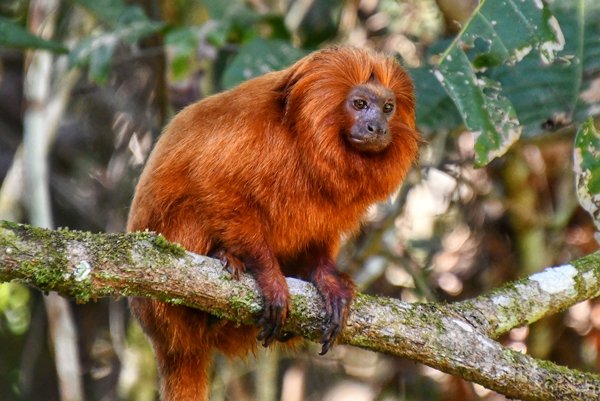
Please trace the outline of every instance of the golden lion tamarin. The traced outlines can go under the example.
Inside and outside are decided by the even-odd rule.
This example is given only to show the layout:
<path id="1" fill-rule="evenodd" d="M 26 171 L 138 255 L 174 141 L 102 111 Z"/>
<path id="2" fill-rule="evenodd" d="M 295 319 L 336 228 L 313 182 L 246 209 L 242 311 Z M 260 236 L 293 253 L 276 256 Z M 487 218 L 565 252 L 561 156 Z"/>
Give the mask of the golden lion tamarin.
<path id="1" fill-rule="evenodd" d="M 138 183 L 128 221 L 128 231 L 150 229 L 192 251 L 221 259 L 232 275 L 247 270 L 255 277 L 264 297 L 264 311 L 256 327 L 237 327 L 232 323 L 216 319 L 201 311 L 143 298 L 131 299 L 131 308 L 153 344 L 160 370 L 162 398 L 169 401 L 206 400 L 208 391 L 208 375 L 212 350 L 216 349 L 229 356 L 244 354 L 255 347 L 257 338 L 266 346 L 283 337 L 282 329 L 288 310 L 289 296 L 285 276 L 296 276 L 313 282 L 325 301 L 328 320 L 322 339 L 322 354 L 330 348 L 345 323 L 354 291 L 352 279 L 337 270 L 335 263 L 341 236 L 355 232 L 366 209 L 375 202 L 386 199 L 399 185 L 416 156 L 420 139 L 415 128 L 414 95 L 410 78 L 394 59 L 370 51 L 348 47 L 337 47 L 314 52 L 286 69 L 252 79 L 230 90 L 207 98 L 187 107 L 174 117 L 156 144 Z"/>

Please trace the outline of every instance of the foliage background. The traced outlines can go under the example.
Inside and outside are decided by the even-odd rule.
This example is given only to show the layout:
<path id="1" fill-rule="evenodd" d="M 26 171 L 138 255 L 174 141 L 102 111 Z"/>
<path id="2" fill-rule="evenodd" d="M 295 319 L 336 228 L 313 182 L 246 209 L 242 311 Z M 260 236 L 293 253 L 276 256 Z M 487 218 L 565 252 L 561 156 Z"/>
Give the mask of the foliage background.
<path id="1" fill-rule="evenodd" d="M 499 11 L 478 8 L 474 1 L 362 0 L 287 1 L 149 0 L 76 0 L 57 2 L 55 32 L 49 42 L 28 35 L 37 1 L 6 0 L 0 8 L 0 70 L 0 218 L 28 222 L 27 194 L 14 197 L 22 180 L 8 180 L 18 167 L 26 111 L 32 107 L 23 91 L 29 66 L 26 48 L 41 47 L 54 51 L 50 98 L 65 91 L 64 108 L 49 151 L 49 184 L 54 225 L 101 232 L 123 232 L 134 184 L 149 150 L 167 120 L 185 105 L 268 70 L 282 68 L 313 49 L 341 42 L 395 53 L 416 80 L 419 128 L 426 139 L 419 162 L 394 200 L 371 211 L 360 235 L 343 249 L 339 266 L 352 274 L 362 291 L 416 301 L 465 299 L 549 265 L 560 264 L 598 249 L 593 220 L 578 203 L 573 164 L 575 130 L 589 115 L 597 120 L 600 113 L 600 11 L 591 1 L 551 2 L 549 8 L 558 20 L 566 43 L 553 64 L 543 63 L 536 48 L 517 63 L 504 64 L 491 56 L 501 37 L 486 41 L 483 31 L 468 17 L 473 14 L 515 24 Z M 307 343 L 294 350 L 257 351 L 256 358 L 232 362 L 217 358 L 212 400 L 503 400 L 502 396 L 412 362 L 341 346 L 323 358 L 316 356 L 318 347 Z M 85 394 L 88 400 L 156 400 L 156 384 L 152 353 L 137 324 L 129 318 L 125 300 L 101 300 L 87 305 L 73 305 Z M 3 400 L 59 400 L 58 381 L 42 295 L 16 284 L 0 284 L 0 395 Z M 478 33 L 466 51 L 478 78 L 469 85 L 489 97 L 500 93 L 513 104 L 522 134 L 503 157 L 482 161 L 473 136 L 465 127 L 460 115 L 474 116 L 487 107 L 458 109 L 433 73 L 434 69 L 455 78 L 459 70 L 445 69 L 440 54 L 461 47 L 461 42 L 451 42 L 463 26 Z M 600 302 L 589 301 L 528 327 L 514 330 L 501 341 L 536 356 L 586 371 L 600 372 Z M 580 140 L 577 151 L 587 148 L 594 140 Z M 509 37 L 519 37 L 517 25 Z"/>

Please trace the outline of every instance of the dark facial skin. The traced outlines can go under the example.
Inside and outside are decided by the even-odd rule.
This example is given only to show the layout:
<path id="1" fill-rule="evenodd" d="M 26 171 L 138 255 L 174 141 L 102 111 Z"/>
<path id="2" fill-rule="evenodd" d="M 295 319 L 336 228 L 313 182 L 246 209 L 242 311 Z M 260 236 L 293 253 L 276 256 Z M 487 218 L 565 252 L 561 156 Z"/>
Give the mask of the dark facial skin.
<path id="1" fill-rule="evenodd" d="M 392 138 L 388 128 L 388 123 L 394 113 L 396 107 L 395 103 L 395 99 L 392 91 L 376 83 L 368 83 L 366 84 L 357 86 L 352 89 L 349 94 L 346 101 L 346 108 L 353 121 L 352 127 L 347 134 L 347 140 L 349 144 L 357 150 L 362 152 L 375 153 L 384 150 L 390 143 Z"/>

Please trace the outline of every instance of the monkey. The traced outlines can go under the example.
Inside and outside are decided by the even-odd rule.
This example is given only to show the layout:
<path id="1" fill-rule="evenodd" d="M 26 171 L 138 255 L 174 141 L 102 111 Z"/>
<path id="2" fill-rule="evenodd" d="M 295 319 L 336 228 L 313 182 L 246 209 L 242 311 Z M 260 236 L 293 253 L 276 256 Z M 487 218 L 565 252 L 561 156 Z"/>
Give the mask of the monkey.
<path id="1" fill-rule="evenodd" d="M 313 52 L 285 69 L 251 79 L 232 89 L 205 98 L 184 108 L 168 123 L 150 155 L 137 184 L 128 219 L 127 231 L 152 230 L 194 252 L 220 259 L 234 278 L 247 271 L 255 278 L 264 301 L 264 309 L 255 326 L 239 326 L 201 311 L 146 298 L 130 298 L 130 306 L 153 346 L 159 369 L 161 396 L 164 401 L 207 400 L 209 388 L 208 377 L 213 351 L 219 351 L 229 357 L 243 355 L 256 347 L 257 339 L 265 346 L 288 337 L 283 331 L 290 300 L 285 276 L 293 276 L 313 282 L 324 300 L 327 322 L 323 330 L 321 355 L 329 350 L 344 327 L 355 291 L 351 277 L 337 269 L 335 262 L 342 238 L 358 231 L 362 217 L 370 205 L 388 198 L 398 187 L 417 156 L 420 138 L 415 126 L 415 103 L 412 80 L 393 57 L 356 47 L 339 46 Z"/>

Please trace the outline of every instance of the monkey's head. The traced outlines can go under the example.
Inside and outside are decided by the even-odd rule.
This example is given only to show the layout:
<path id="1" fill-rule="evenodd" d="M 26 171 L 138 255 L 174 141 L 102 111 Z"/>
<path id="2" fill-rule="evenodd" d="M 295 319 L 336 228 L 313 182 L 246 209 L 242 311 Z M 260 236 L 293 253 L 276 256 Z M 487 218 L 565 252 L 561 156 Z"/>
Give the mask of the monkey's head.
<path id="1" fill-rule="evenodd" d="M 350 129 L 342 133 L 346 138 L 349 144 L 359 151 L 370 152 L 376 152 L 381 151 L 387 147 L 392 141 L 392 136 L 388 127 L 390 119 L 391 119 L 395 110 L 396 104 L 394 93 L 389 89 L 376 82 L 370 82 L 365 84 L 356 86 L 351 89 L 346 99 L 345 106 L 347 112 L 351 120 Z"/>
<path id="2" fill-rule="evenodd" d="M 322 193 L 339 204 L 351 205 L 360 209 L 377 200 L 384 199 L 395 190 L 416 158 L 421 138 L 415 128 L 415 116 L 414 93 L 411 79 L 395 59 L 372 51 L 350 47 L 338 47 L 318 51 L 302 59 L 281 74 L 282 80 L 277 88 L 282 104 L 282 119 L 289 133 L 295 137 L 301 160 L 311 173 L 311 179 L 319 182 Z"/>
<path id="3" fill-rule="evenodd" d="M 382 153 L 394 143 L 406 142 L 405 151 L 407 157 L 413 158 L 417 148 L 418 136 L 415 130 L 414 96 L 412 82 L 407 74 L 394 59 L 368 50 L 349 47 L 340 47 L 322 50 L 302 59 L 290 68 L 284 84 L 285 111 L 284 115 L 294 127 L 298 135 L 303 135 L 320 147 L 325 146 L 330 153 L 336 148 L 340 151 L 355 151 L 361 154 L 370 155 Z"/>

